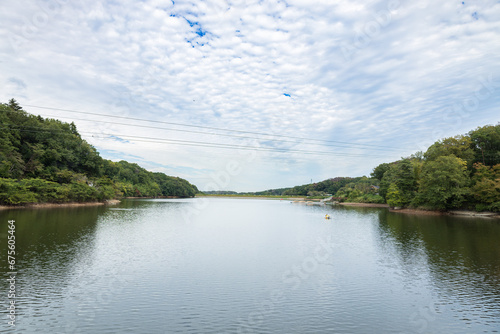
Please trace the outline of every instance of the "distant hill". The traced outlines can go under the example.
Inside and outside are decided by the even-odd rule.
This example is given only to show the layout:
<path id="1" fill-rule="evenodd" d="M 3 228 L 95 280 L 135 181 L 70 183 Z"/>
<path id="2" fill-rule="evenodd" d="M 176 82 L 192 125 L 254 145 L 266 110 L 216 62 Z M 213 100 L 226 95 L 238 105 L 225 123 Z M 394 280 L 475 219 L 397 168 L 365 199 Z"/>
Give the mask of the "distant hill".
<path id="1" fill-rule="evenodd" d="M 316 183 L 280 189 L 272 189 L 254 194 L 271 195 L 326 196 L 330 194 L 338 201 L 373 203 L 386 203 L 392 207 L 432 210 L 468 210 L 500 212 L 500 123 L 496 125 L 486 125 L 470 131 L 466 134 L 442 139 L 430 146 L 426 152 L 418 152 L 408 157 L 389 163 L 383 163 L 375 167 L 369 178 L 365 176 L 353 178 L 339 177 Z"/>
<path id="2" fill-rule="evenodd" d="M 136 164 L 124 161 L 114 162 L 102 158 L 94 147 L 81 138 L 74 124 L 32 115 L 24 111 L 13 98 L 8 104 L 0 104 L 0 203 L 13 205 L 29 203 L 50 202 L 54 203 L 100 201 L 122 197 L 156 197 L 160 196 L 193 197 L 198 191 L 197 187 L 182 179 L 148 171 Z"/>
<path id="3" fill-rule="evenodd" d="M 313 196 L 321 194 L 334 194 L 341 188 L 354 179 L 346 177 L 336 177 L 319 182 L 287 188 L 271 189 L 263 191 L 256 192 L 250 194 L 265 196 Z"/>
<path id="4" fill-rule="evenodd" d="M 429 147 L 426 152 L 418 152 L 410 156 L 393 162 L 380 164 L 374 168 L 370 178 L 365 176 L 356 178 L 342 177 L 333 178 L 316 183 L 297 186 L 290 188 L 274 189 L 253 193 L 257 195 L 302 196 L 325 196 L 332 195 L 338 201 L 372 203 L 386 203 L 392 207 L 432 210 L 468 210 L 500 212 L 500 123 L 496 125 L 486 125 L 472 130 L 465 134 L 439 140 Z"/>
<path id="5" fill-rule="evenodd" d="M 227 191 L 221 190 L 219 191 L 204 191 L 203 194 L 210 195 L 236 195 L 240 193 L 233 191 Z"/>

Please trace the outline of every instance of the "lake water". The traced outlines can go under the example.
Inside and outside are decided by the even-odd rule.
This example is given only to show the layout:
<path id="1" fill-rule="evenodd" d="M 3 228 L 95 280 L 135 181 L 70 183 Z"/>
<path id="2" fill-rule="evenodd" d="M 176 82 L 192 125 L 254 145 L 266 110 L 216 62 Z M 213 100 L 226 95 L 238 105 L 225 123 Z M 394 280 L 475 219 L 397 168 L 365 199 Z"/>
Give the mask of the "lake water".
<path id="1" fill-rule="evenodd" d="M 215 199 L 177 200 L 128 200 L 115 207 L 91 207 L 0 211 L 1 254 L 2 277 L 7 278 L 7 220 L 15 219 L 17 262 L 15 333 L 357 333 L 500 333 L 500 220 L 406 215 L 389 212 L 385 209 L 301 205 L 279 200 Z M 8 330 L 8 282 L 3 278 L 0 285 L 0 333 Z M 333 219 L 323 219 L 328 213 Z"/>

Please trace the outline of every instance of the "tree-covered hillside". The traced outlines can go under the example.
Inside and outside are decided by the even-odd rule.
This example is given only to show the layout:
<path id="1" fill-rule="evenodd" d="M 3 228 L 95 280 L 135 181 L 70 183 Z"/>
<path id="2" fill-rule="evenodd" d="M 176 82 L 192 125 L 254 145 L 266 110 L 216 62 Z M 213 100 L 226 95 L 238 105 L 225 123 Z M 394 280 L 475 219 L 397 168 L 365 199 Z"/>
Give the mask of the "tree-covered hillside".
<path id="1" fill-rule="evenodd" d="M 384 200 L 378 193 L 379 180 L 363 176 L 354 178 L 348 177 L 338 177 L 325 180 L 320 182 L 297 186 L 290 188 L 272 189 L 251 194 L 257 195 L 270 196 L 270 195 L 285 196 L 327 197 L 332 196 L 337 200 L 357 202 L 374 203 L 384 203 Z"/>
<path id="2" fill-rule="evenodd" d="M 426 152 L 418 152 L 411 156 L 389 163 L 383 163 L 375 167 L 369 178 L 364 176 L 355 178 L 339 177 L 316 183 L 288 188 L 268 190 L 254 194 L 260 195 L 307 196 L 325 196 L 330 193 L 338 200 L 351 202 L 386 203 L 393 207 L 406 207 L 438 210 L 467 209 L 482 211 L 488 210 L 500 212 L 500 124 L 480 127 L 465 134 L 440 140 L 430 146 Z"/>
<path id="3" fill-rule="evenodd" d="M 125 196 L 144 197 L 171 196 L 182 197 L 192 197 L 198 192 L 197 188 L 184 179 L 168 176 L 162 173 L 153 173 L 135 164 L 124 161 L 114 162 L 102 158 L 94 147 L 81 138 L 74 123 L 66 123 L 53 119 L 48 119 L 28 114 L 13 99 L 7 104 L 0 104 L 0 204 L 17 204 L 45 202 L 53 203 L 99 201 Z"/>
<path id="4" fill-rule="evenodd" d="M 373 170 L 372 176 L 380 181 L 380 193 L 390 206 L 401 207 L 418 207 L 444 210 L 462 208 L 496 211 L 500 211 L 500 124 L 483 126 L 471 131 L 467 134 L 442 139 L 431 145 L 425 153 L 420 152 L 412 156 L 389 164 L 385 163 L 378 166 Z"/>
<path id="5" fill-rule="evenodd" d="M 345 185 L 350 182 L 351 178 L 342 177 L 338 177 L 319 182 L 288 188 L 272 189 L 264 191 L 253 193 L 253 194 L 258 195 L 271 196 L 269 195 L 280 196 L 319 196 L 329 194 L 335 194 L 339 189 Z"/>

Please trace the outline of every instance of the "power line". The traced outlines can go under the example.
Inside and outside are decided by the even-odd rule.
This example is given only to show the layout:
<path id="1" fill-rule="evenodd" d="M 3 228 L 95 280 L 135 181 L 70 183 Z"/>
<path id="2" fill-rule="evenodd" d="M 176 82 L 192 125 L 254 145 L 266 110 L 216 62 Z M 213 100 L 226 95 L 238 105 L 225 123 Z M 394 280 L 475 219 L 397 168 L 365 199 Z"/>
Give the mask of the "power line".
<path id="1" fill-rule="evenodd" d="M 368 156 L 375 157 L 381 157 L 372 155 L 338 152 L 316 151 L 309 150 L 289 149 L 285 149 L 264 147 L 243 145 L 239 145 L 215 143 L 209 143 L 194 141 L 180 140 L 164 138 L 123 135 L 118 135 L 94 132 L 81 132 L 89 135 L 94 139 L 94 135 L 101 136 L 107 136 L 112 139 L 115 137 L 119 139 L 126 138 L 130 138 L 130 141 L 147 142 L 164 143 L 187 146 L 204 147 L 245 150 L 260 151 L 283 153 L 296 153 L 312 155 L 329 155 L 355 157 L 364 157 Z M 68 133 L 61 129 L 49 129 L 27 130 L 35 127 L 28 127 L 16 126 L 19 131 L 33 133 L 49 132 L 58 131 L 64 134 L 70 135 L 72 134 Z M 9 129 L 9 127 L 0 127 L 0 129 Z"/>
<path id="2" fill-rule="evenodd" d="M 275 152 L 282 153 L 292 153 L 311 154 L 326 155 L 349 156 L 355 156 L 364 157 L 368 155 L 363 154 L 340 153 L 335 152 L 319 151 L 304 150 L 294 149 L 285 149 L 262 147 L 254 146 L 238 145 L 200 142 L 158 138 L 145 137 L 133 136 L 120 136 L 117 138 L 130 138 L 131 141 L 149 142 L 164 143 L 171 143 L 181 145 L 204 147 L 225 148 L 246 150 L 265 151 Z M 371 155 L 371 157 L 382 157 L 380 156 L 375 156 Z M 113 136 L 108 134 L 102 134 L 104 135 Z"/>
<path id="3" fill-rule="evenodd" d="M 208 135 L 212 135 L 242 139 L 251 139 L 278 142 L 298 144 L 302 142 L 289 140 L 281 139 L 267 139 L 248 136 L 235 135 L 227 134 L 219 134 L 211 132 L 206 132 L 190 130 L 178 129 L 161 127 L 142 125 L 123 123 L 116 122 L 110 121 L 101 121 L 86 119 L 77 118 L 62 116 L 46 115 L 46 117 L 56 117 L 74 120 L 102 123 L 135 127 L 136 127 L 165 130 L 180 132 L 189 133 L 203 134 Z M 303 143 L 309 145 L 318 145 L 331 147 L 350 148 L 346 145 L 334 144 L 323 144 Z M 372 150 L 380 150 L 387 151 L 387 149 L 377 148 L 369 148 Z M 397 149 L 393 148 L 393 150 L 399 150 Z M 355 147 L 361 149 L 361 147 Z"/>
<path id="4" fill-rule="evenodd" d="M 99 113 L 80 111 L 68 109 L 64 109 L 49 107 L 30 105 L 24 105 L 28 107 L 50 110 L 53 110 L 98 116 L 115 118 L 146 122 L 159 123 L 178 126 L 188 127 L 222 131 L 246 134 L 250 134 L 262 136 L 268 136 L 293 139 L 305 140 L 319 142 L 335 143 L 342 144 L 359 146 L 363 147 L 376 147 L 388 149 L 397 149 L 389 146 L 376 145 L 370 144 L 362 144 L 338 141 L 330 140 L 324 140 L 309 138 L 292 136 L 275 134 L 270 134 L 258 132 L 251 131 L 235 130 L 213 127 L 178 123 L 172 122 L 161 121 L 157 121 L 139 118 L 123 116 L 119 116 Z"/>

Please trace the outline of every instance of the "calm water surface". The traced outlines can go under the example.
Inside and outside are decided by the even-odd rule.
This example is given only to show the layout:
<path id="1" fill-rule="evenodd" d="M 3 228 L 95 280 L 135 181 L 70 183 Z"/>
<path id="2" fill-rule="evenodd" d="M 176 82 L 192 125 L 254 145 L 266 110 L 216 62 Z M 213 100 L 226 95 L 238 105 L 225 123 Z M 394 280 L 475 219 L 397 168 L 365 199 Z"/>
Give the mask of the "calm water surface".
<path id="1" fill-rule="evenodd" d="M 2 278 L 7 276 L 7 220 L 16 219 L 17 301 L 16 333 L 496 333 L 500 331 L 500 220 L 404 215 L 389 212 L 385 209 L 306 206 L 285 201 L 241 199 L 191 199 L 187 200 L 145 200 L 125 201 L 115 207 L 95 207 L 0 211 L 1 259 Z M 9 331 L 7 315 L 7 281 L 3 278 L 0 285 L 1 317 L 0 332 Z M 331 220 L 323 219 L 326 213 L 332 216 Z"/>

